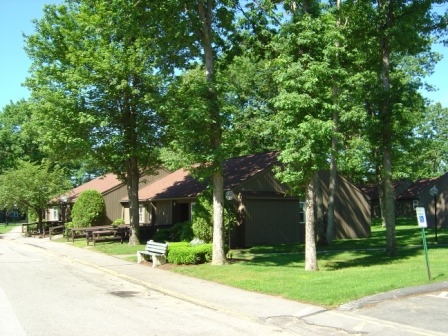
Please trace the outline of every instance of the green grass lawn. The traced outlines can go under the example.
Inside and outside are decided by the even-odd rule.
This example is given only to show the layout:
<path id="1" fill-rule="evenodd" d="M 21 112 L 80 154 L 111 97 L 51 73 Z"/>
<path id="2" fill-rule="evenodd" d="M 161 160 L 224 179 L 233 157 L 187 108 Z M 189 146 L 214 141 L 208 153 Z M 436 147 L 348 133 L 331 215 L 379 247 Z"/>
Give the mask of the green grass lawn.
<path id="1" fill-rule="evenodd" d="M 377 223 L 373 224 L 371 238 L 335 241 L 331 247 L 318 247 L 319 272 L 304 271 L 304 245 L 261 246 L 243 250 L 234 250 L 230 252 L 229 264 L 222 267 L 207 264 L 194 266 L 173 266 L 172 271 L 249 290 L 280 296 L 290 299 L 331 307 L 366 296 L 394 289 L 428 283 L 427 271 L 421 233 L 414 219 L 401 219 L 397 221 L 396 234 L 398 246 L 398 257 L 392 259 L 385 256 L 385 244 L 386 240 L 385 229 Z M 431 274 L 431 282 L 448 280 L 448 234 L 446 229 L 438 229 L 438 244 L 433 244 L 434 238 L 432 230 L 426 230 Z"/>
<path id="2" fill-rule="evenodd" d="M 7 226 L 5 223 L 0 223 L 0 234 L 2 234 L 6 233 L 10 231 L 15 227 L 21 225 L 21 223 L 14 222 L 10 222 Z"/>
<path id="3" fill-rule="evenodd" d="M 208 264 L 190 266 L 176 265 L 169 267 L 171 271 L 248 290 L 281 296 L 285 298 L 331 307 L 373 294 L 404 287 L 429 283 L 422 241 L 421 230 L 417 226 L 416 219 L 398 219 L 396 229 L 396 235 L 398 247 L 398 257 L 392 259 L 385 256 L 386 231 L 377 221 L 372 224 L 371 238 L 335 241 L 333 246 L 318 247 L 318 258 L 319 272 L 304 271 L 304 245 L 294 244 L 287 244 L 275 246 L 261 246 L 240 250 L 230 250 L 229 255 L 229 264 L 222 266 L 212 266 Z M 438 244 L 435 244 L 433 230 L 427 229 L 426 234 L 429 251 L 429 260 L 432 282 L 448 280 L 448 229 L 438 229 Z M 135 251 L 144 249 L 144 245 L 132 246 L 115 242 L 103 243 L 88 247 L 104 253 L 127 256 L 127 259 L 135 261 Z M 85 248 L 85 239 L 79 239 L 73 244 Z"/>

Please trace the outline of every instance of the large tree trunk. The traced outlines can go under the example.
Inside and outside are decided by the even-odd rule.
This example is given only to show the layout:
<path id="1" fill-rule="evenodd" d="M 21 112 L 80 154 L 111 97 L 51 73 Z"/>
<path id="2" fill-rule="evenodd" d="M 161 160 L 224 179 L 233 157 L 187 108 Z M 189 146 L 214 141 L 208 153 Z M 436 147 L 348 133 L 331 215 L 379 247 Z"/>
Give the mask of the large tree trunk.
<path id="1" fill-rule="evenodd" d="M 380 211 L 380 216 L 382 224 L 382 227 L 386 227 L 386 223 L 385 212 L 386 214 L 385 198 L 383 179 L 381 175 L 381 172 L 379 168 L 377 168 L 376 179 L 377 186 L 378 190 L 378 196 Z"/>
<path id="2" fill-rule="evenodd" d="M 314 188 L 313 177 L 308 184 L 306 192 L 305 213 L 305 222 L 306 220 L 305 229 L 305 271 L 314 271 L 318 270 L 317 256 L 316 247 L 315 222 L 314 215 Z"/>
<path id="3" fill-rule="evenodd" d="M 332 117 L 333 121 L 333 133 L 331 145 L 330 170 L 328 193 L 329 193 L 327 211 L 327 217 L 326 240 L 327 245 L 331 245 L 334 237 L 334 228 L 335 196 L 337 185 L 337 161 L 336 156 L 338 144 L 338 135 L 337 135 L 339 128 L 339 112 L 335 110 Z M 339 89 L 336 84 L 333 88 L 333 100 L 336 106 L 338 106 Z M 339 32 L 340 28 L 340 17 L 338 16 L 336 23 L 336 28 Z M 336 0 L 336 6 L 339 12 L 341 0 Z M 339 42 L 336 42 L 335 46 L 339 49 Z M 338 57 L 339 60 L 339 54 Z"/>
<path id="4" fill-rule="evenodd" d="M 45 238 L 45 232 L 43 226 L 43 210 L 41 209 L 37 209 L 36 212 L 38 215 L 38 223 L 37 230 L 38 228 L 38 233 L 42 233 Z M 5 218 L 7 218 L 6 216 Z"/>
<path id="5" fill-rule="evenodd" d="M 318 245 L 326 245 L 326 238 L 325 236 L 326 234 L 324 216 L 324 208 L 322 190 L 321 182 L 318 174 L 316 172 L 314 179 L 315 201 L 315 215 L 316 239 Z"/>
<path id="6" fill-rule="evenodd" d="M 339 117 L 336 111 L 333 116 L 334 128 L 334 133 L 332 139 L 332 151 L 330 161 L 330 170 L 329 187 L 328 194 L 329 192 L 327 215 L 327 223 L 326 236 L 327 244 L 331 245 L 333 240 L 334 234 L 334 222 L 335 200 L 335 196 L 337 185 L 337 165 L 336 156 L 338 141 L 337 133 L 338 127 L 338 123 Z"/>
<path id="7" fill-rule="evenodd" d="M 383 23 L 380 28 L 381 39 L 380 41 L 382 57 L 381 68 L 382 100 L 380 106 L 380 113 L 382 124 L 382 138 L 383 170 L 381 175 L 382 179 L 382 184 L 384 195 L 384 216 L 386 228 L 386 235 L 387 239 L 386 252 L 388 256 L 396 256 L 397 251 L 395 233 L 395 206 L 394 193 L 392 179 L 392 144 L 393 126 L 392 109 L 390 97 L 390 42 L 387 34 L 389 29 L 393 26 L 393 1 L 378 1 L 378 7 L 384 11 L 385 15 Z"/>
<path id="8" fill-rule="evenodd" d="M 393 185 L 391 175 L 392 166 L 391 161 L 391 156 L 389 151 L 384 154 L 384 169 L 382 186 L 384 191 L 384 218 L 386 226 L 386 238 L 387 242 L 386 247 L 386 251 L 387 255 L 392 257 L 397 255 L 397 250 L 395 228 L 395 201 Z"/>
<path id="9" fill-rule="evenodd" d="M 213 242 L 212 261 L 212 265 L 223 265 L 226 261 L 225 251 L 223 247 L 224 245 L 224 231 L 223 218 L 224 198 L 223 181 L 223 177 L 221 172 L 216 172 L 213 177 L 214 186 L 213 193 Z"/>
<path id="10" fill-rule="evenodd" d="M 205 5 L 203 1 L 198 1 L 198 12 L 202 23 L 201 40 L 204 52 L 205 70 L 206 70 L 205 77 L 208 87 L 208 94 L 210 121 L 209 125 L 205 125 L 210 129 L 210 141 L 211 149 L 215 158 L 213 163 L 215 170 L 213 174 L 213 218 L 214 222 L 213 227 L 213 242 L 212 265 L 222 265 L 226 262 L 224 246 L 224 220 L 223 216 L 224 196 L 223 178 L 219 153 L 222 141 L 222 133 L 217 91 L 216 90 L 216 83 L 214 63 L 212 24 L 213 20 L 213 12 L 214 0 L 207 0 Z"/>
<path id="11" fill-rule="evenodd" d="M 127 175 L 126 182 L 129 201 L 130 227 L 131 225 L 131 235 L 129 239 L 129 245 L 136 245 L 140 243 L 139 216 L 139 199 L 138 195 L 139 181 L 139 171 L 136 158 L 131 158 L 128 160 L 127 171 Z"/>

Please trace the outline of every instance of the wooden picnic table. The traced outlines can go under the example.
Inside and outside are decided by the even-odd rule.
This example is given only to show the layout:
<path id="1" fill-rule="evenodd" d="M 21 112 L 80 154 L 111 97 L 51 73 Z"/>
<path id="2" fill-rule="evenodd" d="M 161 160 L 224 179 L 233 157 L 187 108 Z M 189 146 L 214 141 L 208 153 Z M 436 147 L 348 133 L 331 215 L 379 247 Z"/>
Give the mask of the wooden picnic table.
<path id="1" fill-rule="evenodd" d="M 69 228 L 67 235 L 67 242 L 71 238 L 72 243 L 76 237 L 80 237 L 85 236 L 86 240 L 86 244 L 89 245 L 90 241 L 93 241 L 94 246 L 96 241 L 103 240 L 121 240 L 122 243 L 128 236 L 130 225 L 120 225 L 116 227 L 109 225 L 104 225 L 106 226 L 83 227 Z"/>
<path id="2" fill-rule="evenodd" d="M 106 241 L 119 240 L 122 244 L 124 240 L 129 238 L 129 234 L 130 228 L 129 226 L 122 226 L 120 227 L 115 227 L 111 229 L 106 229 L 96 230 L 91 232 L 91 236 L 87 239 L 87 245 L 89 245 L 89 240 L 93 241 L 93 245 L 95 246 L 96 242 L 101 241 Z"/>
<path id="3" fill-rule="evenodd" d="M 109 229 L 113 226 L 109 225 L 105 225 L 107 226 L 84 227 L 80 227 L 68 228 L 67 231 L 67 241 L 69 241 L 71 237 L 71 242 L 74 242 L 74 239 L 78 237 L 83 237 L 85 236 L 87 238 L 90 232 L 97 230 L 105 229 Z"/>

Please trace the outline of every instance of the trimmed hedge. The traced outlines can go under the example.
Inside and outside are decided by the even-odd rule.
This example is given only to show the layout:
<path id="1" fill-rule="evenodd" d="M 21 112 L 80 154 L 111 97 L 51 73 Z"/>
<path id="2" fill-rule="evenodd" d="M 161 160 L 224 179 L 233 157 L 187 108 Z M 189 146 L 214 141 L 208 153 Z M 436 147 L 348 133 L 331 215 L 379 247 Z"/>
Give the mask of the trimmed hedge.
<path id="1" fill-rule="evenodd" d="M 168 249 L 167 262 L 175 264 L 198 264 L 205 263 L 211 261 L 212 257 L 212 244 L 205 244 L 192 246 L 189 242 L 174 242 L 169 244 Z"/>

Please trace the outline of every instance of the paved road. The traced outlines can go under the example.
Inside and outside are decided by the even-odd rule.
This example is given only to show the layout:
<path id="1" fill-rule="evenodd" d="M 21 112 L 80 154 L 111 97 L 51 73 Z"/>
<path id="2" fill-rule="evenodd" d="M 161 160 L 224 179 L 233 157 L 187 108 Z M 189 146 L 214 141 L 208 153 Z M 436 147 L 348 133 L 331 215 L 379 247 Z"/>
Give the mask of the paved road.
<path id="1" fill-rule="evenodd" d="M 348 303 L 335 310 L 327 310 L 321 307 L 245 291 L 125 261 L 121 259 L 59 243 L 52 242 L 47 239 L 23 238 L 18 233 L 0 237 L 0 297 L 0 335 L 11 335 L 1 331 L 5 320 L 20 327 L 29 335 L 53 335 L 49 333 L 32 333 L 35 325 L 29 323 L 16 311 L 21 305 L 25 310 L 30 301 L 18 298 L 25 293 L 20 289 L 27 284 L 21 277 L 11 277 L 11 273 L 19 273 L 22 268 L 33 265 L 34 271 L 25 277 L 32 280 L 34 287 L 47 289 L 34 298 L 28 289 L 32 304 L 49 307 L 51 313 L 40 324 L 47 327 L 56 321 L 51 315 L 59 316 L 58 320 L 73 324 L 71 316 L 62 317 L 60 310 L 51 307 L 55 299 L 47 299 L 45 293 L 52 289 L 47 286 L 63 276 L 63 283 L 68 283 L 71 277 L 77 281 L 56 295 L 85 307 L 85 311 L 78 311 L 81 317 L 75 320 L 89 321 L 88 315 L 93 312 L 88 305 L 106 296 L 105 304 L 95 304 L 93 310 L 101 310 L 104 305 L 112 308 L 106 309 L 104 319 L 112 322 L 124 316 L 132 321 L 131 325 L 144 325 L 146 333 L 136 329 L 132 335 L 147 335 L 149 330 L 154 335 L 199 335 L 203 334 L 266 335 L 379 335 L 383 336 L 420 335 L 448 335 L 448 282 L 437 283 L 419 287 L 401 289 Z M 123 331 L 118 327 L 109 331 L 109 335 Z M 55 271 L 48 270 L 52 264 L 59 264 Z M 136 309 L 143 314 L 132 314 Z M 103 287 L 103 279 L 108 281 Z M 70 311 L 70 306 L 62 309 Z M 176 328 L 183 325 L 182 331 Z M 155 307 L 151 304 L 161 302 Z M 44 279 L 42 284 L 37 278 Z"/>
<path id="2" fill-rule="evenodd" d="M 292 335 L 286 331 L 274 325 L 209 309 L 184 300 L 179 299 L 131 282 L 104 271 L 49 254 L 45 250 L 24 244 L 16 244 L 3 240 L 0 244 L 0 336 L 37 336 L 120 335 L 243 335 Z"/>

